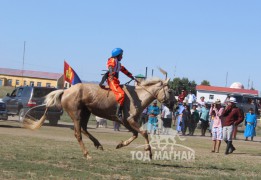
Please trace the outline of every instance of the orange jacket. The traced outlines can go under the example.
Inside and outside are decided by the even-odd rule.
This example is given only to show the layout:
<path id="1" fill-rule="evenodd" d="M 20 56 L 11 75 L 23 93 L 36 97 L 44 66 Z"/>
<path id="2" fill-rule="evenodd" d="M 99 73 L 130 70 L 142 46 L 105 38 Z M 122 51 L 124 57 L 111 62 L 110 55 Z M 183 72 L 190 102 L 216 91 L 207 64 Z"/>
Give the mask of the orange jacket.
<path id="1" fill-rule="evenodd" d="M 118 80 L 119 75 L 119 71 L 120 71 L 126 75 L 131 78 L 133 78 L 133 76 L 122 64 L 121 66 L 120 60 L 119 62 L 117 58 L 112 58 L 112 57 L 108 59 L 107 63 L 107 67 L 109 70 L 110 65 L 113 69 L 113 70 L 112 74 L 109 74 L 109 76 L 113 76 L 117 78 Z"/>

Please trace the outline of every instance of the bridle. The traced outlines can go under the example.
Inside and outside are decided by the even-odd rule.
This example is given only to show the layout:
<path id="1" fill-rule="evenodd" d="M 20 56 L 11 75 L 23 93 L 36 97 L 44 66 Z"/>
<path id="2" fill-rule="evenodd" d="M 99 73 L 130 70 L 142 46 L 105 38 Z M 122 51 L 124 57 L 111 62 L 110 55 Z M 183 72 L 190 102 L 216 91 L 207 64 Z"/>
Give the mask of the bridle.
<path id="1" fill-rule="evenodd" d="M 147 92 L 154 98 L 156 99 L 161 103 L 163 103 L 167 101 L 167 99 L 166 92 L 163 90 L 164 94 L 164 99 L 163 100 L 159 100 L 157 96 L 158 96 L 159 91 L 163 89 L 164 89 L 165 86 L 169 86 L 167 84 L 163 84 L 161 88 L 157 90 L 156 94 L 158 94 L 156 96 L 150 92 L 147 88 L 143 86 L 138 83 L 136 84 L 139 86 Z"/>

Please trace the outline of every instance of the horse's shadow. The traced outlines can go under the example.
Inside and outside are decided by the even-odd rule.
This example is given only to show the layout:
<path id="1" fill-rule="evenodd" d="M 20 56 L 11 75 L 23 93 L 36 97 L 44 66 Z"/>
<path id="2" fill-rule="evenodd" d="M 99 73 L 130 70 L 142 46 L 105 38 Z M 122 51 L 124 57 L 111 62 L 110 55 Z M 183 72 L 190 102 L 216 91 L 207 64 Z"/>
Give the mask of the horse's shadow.
<path id="1" fill-rule="evenodd" d="M 72 124 L 73 125 L 69 124 L 59 124 L 59 123 L 55 126 L 53 126 L 48 123 L 44 123 L 43 127 L 44 126 L 54 127 L 63 128 L 69 128 L 73 130 L 74 130 L 74 125 Z M 96 128 L 88 127 L 88 129 L 94 129 Z"/>
<path id="2" fill-rule="evenodd" d="M 164 167 L 168 167 L 187 169 L 193 169 L 200 168 L 198 167 L 186 166 L 175 164 L 167 164 L 153 163 L 149 163 L 151 164 L 150 165 L 154 166 Z M 202 169 L 210 169 L 223 170 L 236 171 L 236 169 L 234 168 L 221 168 L 214 166 L 211 166 L 207 167 L 200 167 Z M 141 162 L 143 163 L 141 164 L 144 164 L 149 165 L 148 163 Z"/>
<path id="3" fill-rule="evenodd" d="M 16 126 L 6 125 L 0 125 L 0 129 L 1 127 L 6 128 L 22 128 L 20 126 Z"/>

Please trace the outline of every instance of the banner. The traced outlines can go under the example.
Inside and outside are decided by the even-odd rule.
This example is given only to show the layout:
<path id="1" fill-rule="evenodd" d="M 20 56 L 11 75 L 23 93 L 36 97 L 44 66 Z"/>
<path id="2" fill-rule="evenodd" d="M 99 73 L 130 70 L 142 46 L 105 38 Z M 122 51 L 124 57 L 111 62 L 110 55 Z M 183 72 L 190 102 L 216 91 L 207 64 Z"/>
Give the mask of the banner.
<path id="1" fill-rule="evenodd" d="M 65 61 L 64 62 L 64 81 L 66 81 L 71 84 L 74 85 L 78 83 L 82 83 L 80 79 L 76 73 L 70 65 Z"/>

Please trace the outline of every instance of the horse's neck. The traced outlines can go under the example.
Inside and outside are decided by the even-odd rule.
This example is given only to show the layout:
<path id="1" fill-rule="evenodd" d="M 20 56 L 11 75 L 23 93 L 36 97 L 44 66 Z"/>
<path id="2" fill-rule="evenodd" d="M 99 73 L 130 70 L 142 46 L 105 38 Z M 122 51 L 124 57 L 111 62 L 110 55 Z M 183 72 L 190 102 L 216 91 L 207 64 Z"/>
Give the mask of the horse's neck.
<path id="1" fill-rule="evenodd" d="M 142 87 L 139 91 L 138 95 L 140 100 L 142 100 L 141 105 L 144 110 L 156 97 L 156 94 L 154 93 L 158 90 L 156 88 L 156 91 L 154 87 L 154 89 L 151 87 Z"/>

